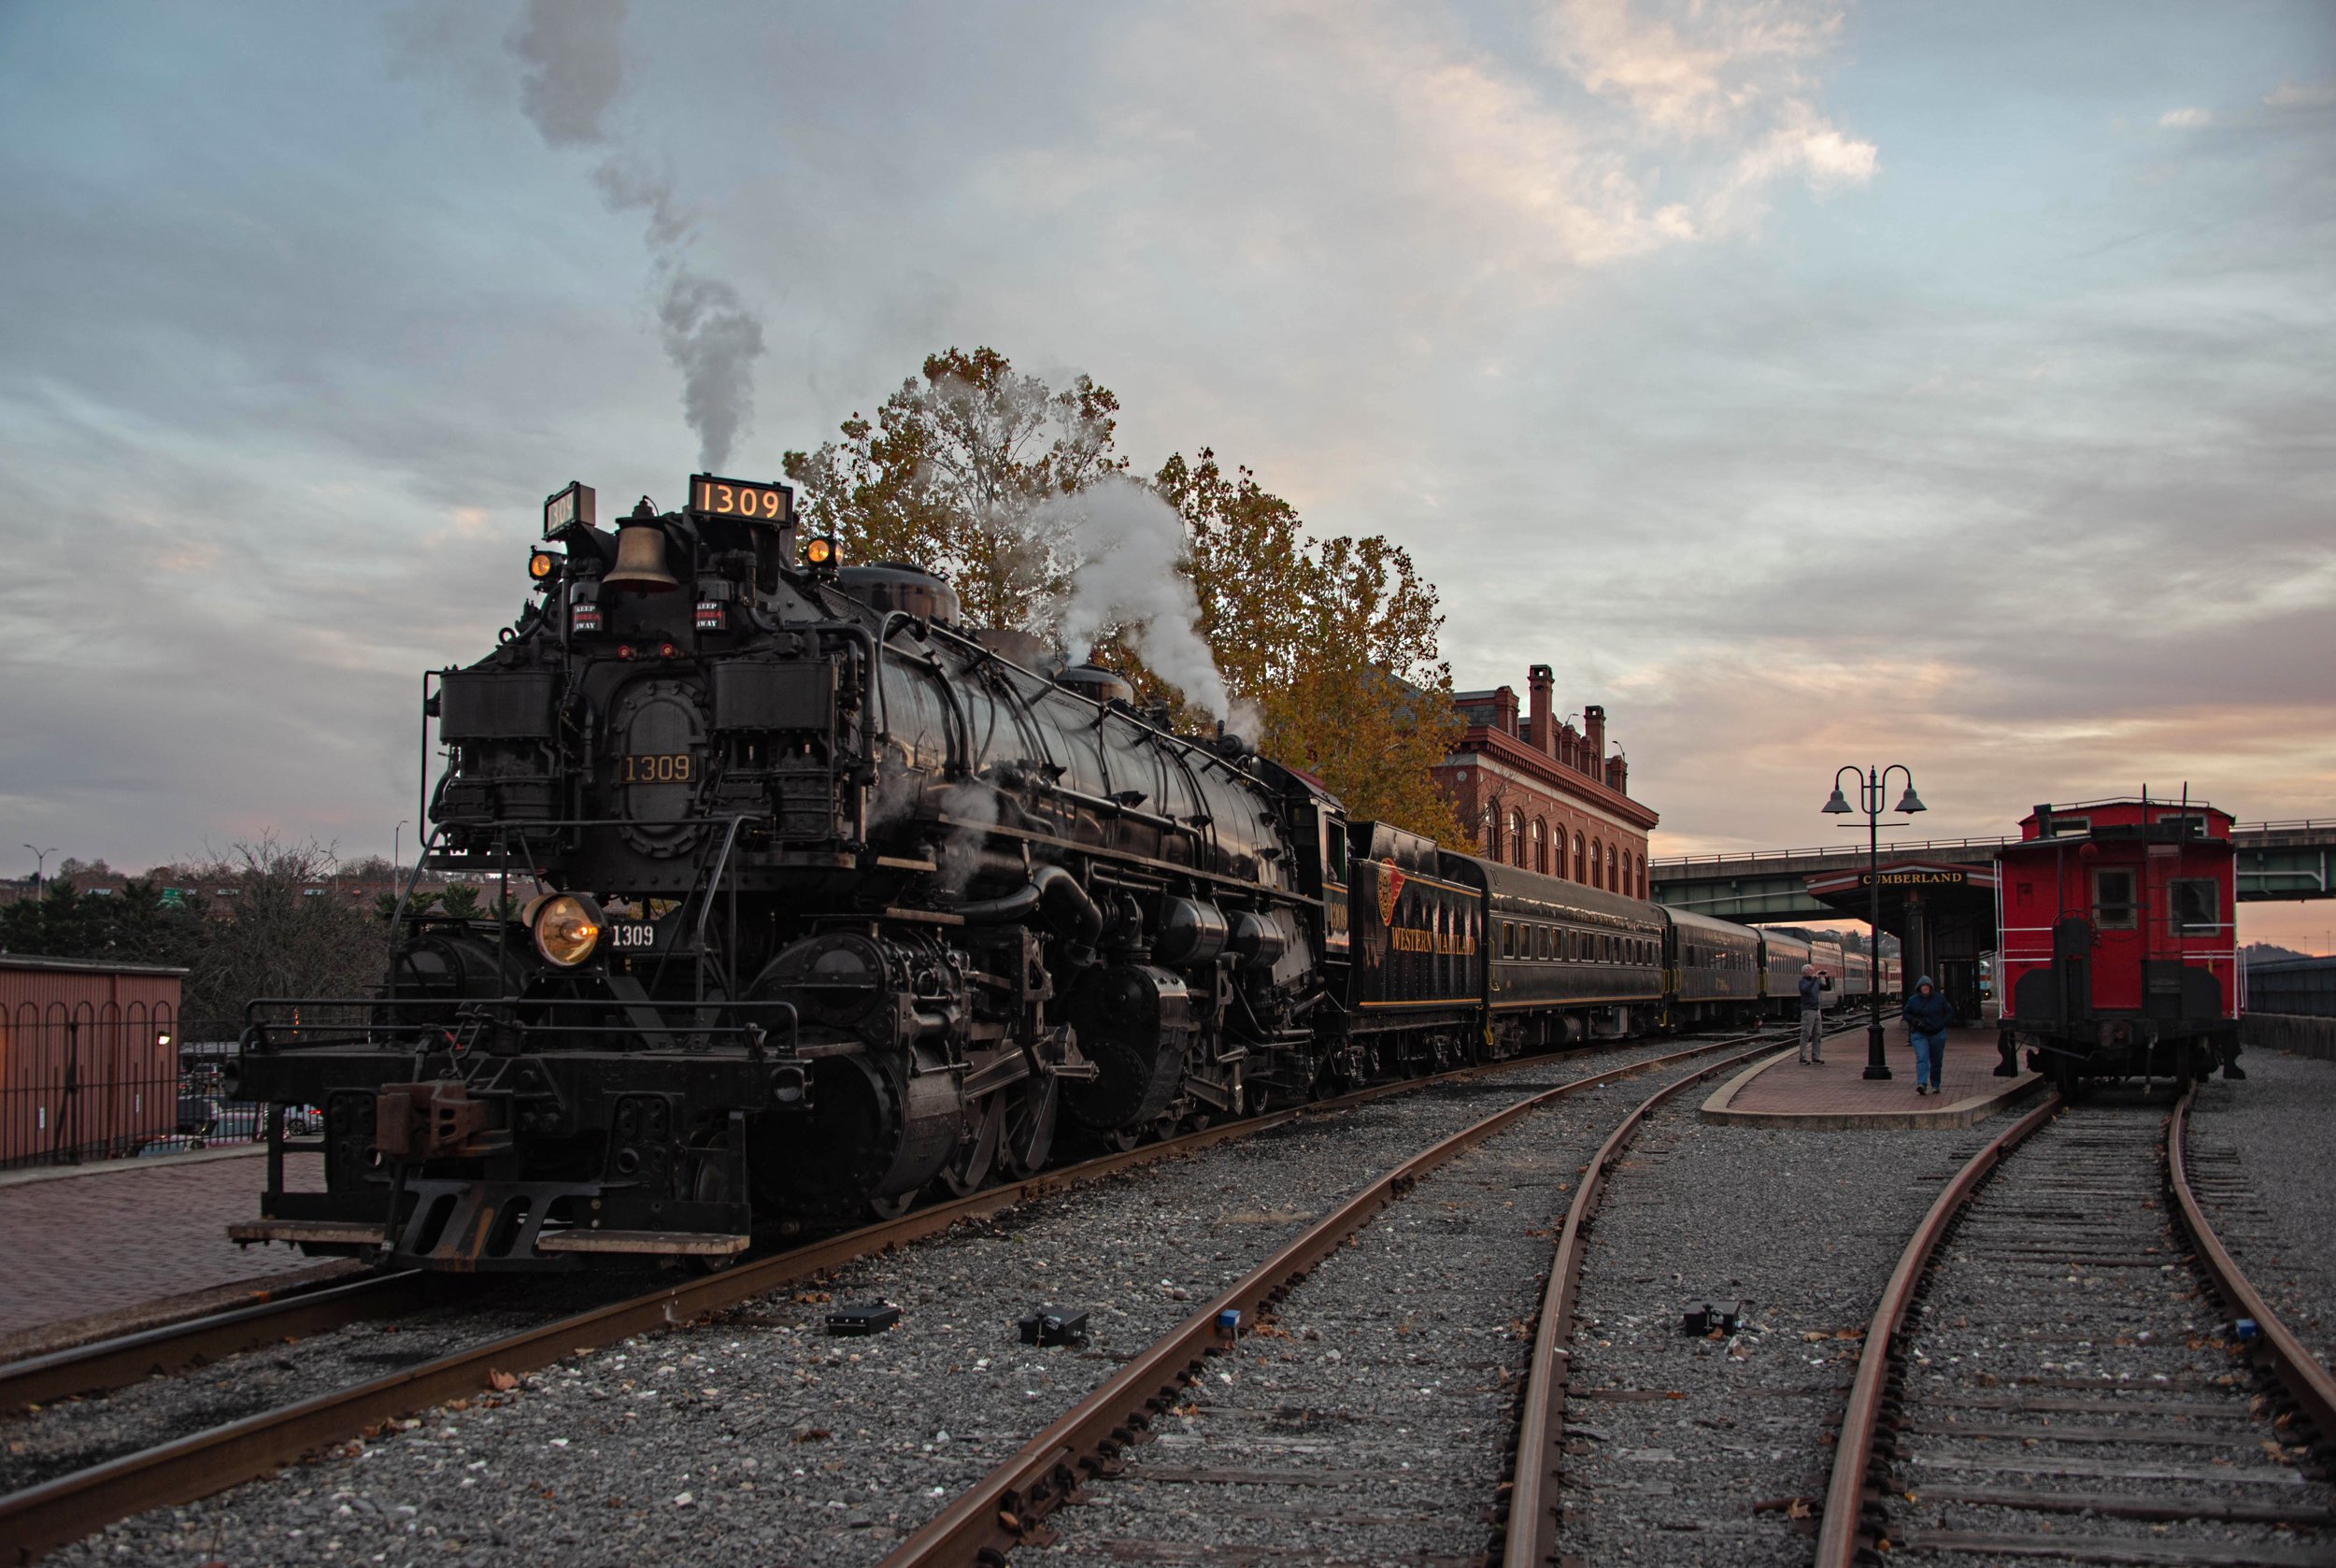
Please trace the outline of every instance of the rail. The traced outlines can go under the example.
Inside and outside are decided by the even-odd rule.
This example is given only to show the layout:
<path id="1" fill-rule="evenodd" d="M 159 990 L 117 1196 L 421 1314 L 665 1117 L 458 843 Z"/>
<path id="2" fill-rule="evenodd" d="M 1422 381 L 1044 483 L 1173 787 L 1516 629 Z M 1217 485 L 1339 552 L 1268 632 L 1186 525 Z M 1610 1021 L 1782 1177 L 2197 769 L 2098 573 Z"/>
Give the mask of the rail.
<path id="1" fill-rule="evenodd" d="M 134 1513 L 206 1497 L 357 1436 L 368 1426 L 491 1389 L 497 1381 L 550 1365 L 581 1348 L 604 1347 L 638 1333 L 674 1327 L 872 1255 L 1038 1198 L 1078 1188 L 1118 1172 L 1253 1135 L 1303 1118 L 1341 1110 L 1435 1084 L 1476 1078 L 1531 1066 L 1544 1058 L 1524 1057 L 1380 1085 L 1104 1156 L 941 1204 L 532 1329 L 287 1407 L 261 1413 L 0 1497 L 0 1557 L 21 1564 Z M 119 1368 L 93 1376 L 92 1365 L 110 1354 L 174 1361 L 159 1334 L 138 1347 L 122 1340 L 89 1348 L 79 1371 L 61 1370 L 63 1381 L 101 1387 Z"/>
<path id="2" fill-rule="evenodd" d="M 2321 1443 L 2336 1443 L 2336 1379 L 2279 1319 L 2228 1251 L 2207 1219 L 2189 1181 L 2186 1150 L 2187 1121 L 2195 1089 L 2183 1094 L 2168 1122 L 2166 1152 L 2168 1177 L 2181 1219 L 2194 1244 L 2195 1254 L 2215 1290 L 2237 1318 L 2252 1319 L 2258 1330 L 2251 1353 L 2263 1361 L 2313 1423 Z"/>
<path id="3" fill-rule="evenodd" d="M 1816 1568 L 1850 1568 L 1859 1550 L 1864 1523 L 1863 1504 L 1869 1471 L 1874 1461 L 1874 1439 L 1889 1380 L 1893 1347 L 1929 1264 L 1957 1214 L 2008 1152 L 2058 1115 L 2067 1103 L 2057 1090 L 2037 1107 L 1991 1139 L 1958 1172 L 1917 1225 L 1889 1279 L 1867 1333 L 1839 1433 L 1815 1559 Z"/>
<path id="4" fill-rule="evenodd" d="M 1570 1384 L 1570 1341 L 1588 1242 L 1588 1227 L 1604 1195 L 1607 1176 L 1650 1114 L 1677 1094 L 1747 1058 L 1763 1054 L 1776 1043 L 1771 1039 L 1752 1051 L 1714 1063 L 1668 1084 L 1636 1106 L 1609 1134 L 1584 1171 L 1564 1219 L 1539 1317 L 1523 1395 L 1503 1547 L 1502 1568 L 1533 1568 L 1559 1561 L 1557 1534 L 1561 1514 L 1554 1491 L 1562 1472 L 1565 1402 Z"/>
<path id="5" fill-rule="evenodd" d="M 1877 1459 L 1876 1439 L 1888 1395 L 1897 1342 L 1910 1307 L 1953 1220 L 2007 1153 L 2067 1107 L 2057 1090 L 2045 1102 L 1991 1140 L 1957 1174 L 1918 1224 L 1883 1293 L 1865 1339 L 1840 1430 L 1815 1557 L 1816 1568 L 1848 1568 L 1859 1560 L 1872 1526 L 1865 1504 L 1881 1490 L 1869 1485 Z M 2252 1318 L 2258 1331 L 2251 1352 L 2269 1367 L 2315 1430 L 2319 1443 L 2336 1442 L 2336 1380 L 2276 1317 L 2218 1239 L 2189 1184 L 2186 1146 L 2187 1119 L 2197 1090 L 2186 1088 L 2167 1119 L 2165 1176 L 2195 1257 L 2213 1287 L 2237 1317 Z"/>
<path id="6" fill-rule="evenodd" d="M 1429 1173 L 1542 1106 L 1616 1080 L 1743 1045 L 1740 1035 L 1601 1073 L 1527 1097 L 1449 1136 L 1377 1179 L 1269 1257 L 1245 1277 L 1162 1337 L 947 1506 L 882 1561 L 884 1568 L 973 1568 L 1003 1562 L 1016 1547 L 1042 1540 L 1044 1517 L 1072 1499 L 1085 1481 L 1116 1474 L 1121 1451 L 1137 1441 L 1211 1357 L 1232 1348 L 1242 1327 L 1264 1319 L 1301 1279 Z M 1696 1079 L 1774 1048 L 1773 1037 L 1723 1059 L 1691 1076 Z"/>

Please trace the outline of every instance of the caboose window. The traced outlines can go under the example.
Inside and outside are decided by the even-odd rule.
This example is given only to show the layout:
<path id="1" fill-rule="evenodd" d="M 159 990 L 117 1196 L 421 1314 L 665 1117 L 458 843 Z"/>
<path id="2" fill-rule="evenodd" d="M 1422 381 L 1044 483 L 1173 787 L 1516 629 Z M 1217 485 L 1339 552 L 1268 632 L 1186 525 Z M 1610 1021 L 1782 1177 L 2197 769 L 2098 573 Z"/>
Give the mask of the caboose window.
<path id="1" fill-rule="evenodd" d="M 2094 871 L 2094 920 L 2101 930 L 2132 930 L 2136 922 L 2133 871 L 2124 868 L 2104 868 Z"/>
<path id="2" fill-rule="evenodd" d="M 2212 878 L 2176 878 L 2169 883 L 2169 905 L 2171 933 L 2175 936 L 2212 936 L 2219 932 L 2219 884 Z"/>

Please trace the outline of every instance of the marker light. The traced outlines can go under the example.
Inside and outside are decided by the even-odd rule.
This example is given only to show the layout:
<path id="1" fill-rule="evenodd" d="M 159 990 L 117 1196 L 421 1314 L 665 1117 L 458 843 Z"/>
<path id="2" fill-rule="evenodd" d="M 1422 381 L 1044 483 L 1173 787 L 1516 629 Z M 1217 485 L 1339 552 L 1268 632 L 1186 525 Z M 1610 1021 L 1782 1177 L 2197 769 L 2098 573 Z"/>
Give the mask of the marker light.
<path id="1" fill-rule="evenodd" d="M 591 900 L 575 894 L 557 894 L 543 901 L 534 912 L 533 934 L 535 948 L 548 962 L 563 968 L 574 967 L 589 957 L 595 948 L 603 928 L 603 916 Z"/>
<path id="2" fill-rule="evenodd" d="M 538 549 L 531 552 L 529 566 L 529 576 L 538 584 L 548 586 L 557 576 L 560 565 L 560 557 L 553 552 Z"/>
<path id="3" fill-rule="evenodd" d="M 837 563 L 837 545 L 833 536 L 815 535 L 805 540 L 803 549 L 805 564 L 816 572 L 824 572 L 833 569 Z"/>

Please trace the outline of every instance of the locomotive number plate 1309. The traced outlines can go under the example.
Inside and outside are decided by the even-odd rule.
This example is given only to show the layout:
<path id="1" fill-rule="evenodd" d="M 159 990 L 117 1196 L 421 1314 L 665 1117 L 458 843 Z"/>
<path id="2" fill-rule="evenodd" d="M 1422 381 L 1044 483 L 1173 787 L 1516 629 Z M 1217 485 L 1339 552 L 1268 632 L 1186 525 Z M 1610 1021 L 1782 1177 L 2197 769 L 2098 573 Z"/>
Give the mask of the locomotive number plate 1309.
<path id="1" fill-rule="evenodd" d="M 789 520 L 791 492 L 786 486 L 733 479 L 701 474 L 691 478 L 691 511 L 703 516 L 747 519 L 781 524 Z"/>
<path id="2" fill-rule="evenodd" d="M 695 779 L 694 758 L 691 753 L 683 753 L 625 755 L 619 759 L 619 782 L 626 785 L 638 784 L 689 783 Z"/>

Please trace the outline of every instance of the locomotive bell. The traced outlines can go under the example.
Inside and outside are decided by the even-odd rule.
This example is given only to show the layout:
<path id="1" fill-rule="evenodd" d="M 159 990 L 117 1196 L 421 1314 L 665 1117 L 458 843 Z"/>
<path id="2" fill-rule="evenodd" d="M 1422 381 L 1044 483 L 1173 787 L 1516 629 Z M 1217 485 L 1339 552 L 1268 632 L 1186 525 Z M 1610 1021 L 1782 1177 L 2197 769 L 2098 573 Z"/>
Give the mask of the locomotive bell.
<path id="1" fill-rule="evenodd" d="M 679 581 L 666 567 L 666 535 L 646 496 L 618 531 L 616 563 L 604 576 L 603 582 L 618 591 L 657 594 L 677 589 Z"/>

